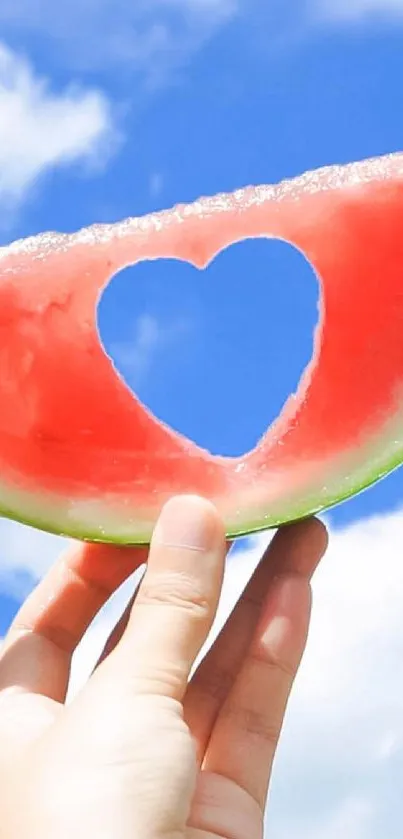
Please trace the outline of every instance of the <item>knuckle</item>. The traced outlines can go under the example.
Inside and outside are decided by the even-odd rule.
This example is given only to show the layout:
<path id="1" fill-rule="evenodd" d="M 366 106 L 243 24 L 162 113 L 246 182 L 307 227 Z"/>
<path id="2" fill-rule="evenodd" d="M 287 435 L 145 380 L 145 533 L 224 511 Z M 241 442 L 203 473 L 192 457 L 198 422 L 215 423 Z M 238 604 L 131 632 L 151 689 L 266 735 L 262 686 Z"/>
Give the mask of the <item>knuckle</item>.
<path id="1" fill-rule="evenodd" d="M 277 655 L 273 650 L 263 649 L 256 647 L 251 650 L 248 657 L 250 665 L 256 668 L 266 670 L 271 670 L 275 674 L 283 676 L 288 682 L 292 682 L 294 680 L 296 673 L 296 668 L 294 664 L 283 656 Z"/>
<path id="2" fill-rule="evenodd" d="M 34 645 L 39 641 L 63 653 L 69 653 L 76 645 L 76 637 L 74 632 L 67 627 L 63 626 L 61 622 L 53 622 L 41 627 L 35 626 L 21 621 L 17 618 L 12 625 L 6 638 L 6 643 L 11 642 L 15 639 L 25 639 L 25 641 Z"/>
<path id="3" fill-rule="evenodd" d="M 228 695 L 234 683 L 234 674 L 218 666 L 206 664 L 204 668 L 202 664 L 193 681 L 202 695 L 214 699 L 220 703 L 224 701 Z"/>
<path id="4" fill-rule="evenodd" d="M 204 620 L 210 615 L 211 605 L 206 594 L 194 579 L 178 573 L 170 573 L 168 574 L 159 574 L 154 577 L 145 578 L 138 594 L 137 605 L 148 606 L 161 606 L 170 607 L 186 613 L 195 620 Z"/>
<path id="5" fill-rule="evenodd" d="M 264 741 L 276 749 L 279 741 L 281 730 L 281 721 L 276 721 L 271 718 L 267 711 L 260 712 L 238 703 L 227 703 L 224 711 L 224 715 L 233 720 L 238 728 L 250 737 L 255 737 Z"/>

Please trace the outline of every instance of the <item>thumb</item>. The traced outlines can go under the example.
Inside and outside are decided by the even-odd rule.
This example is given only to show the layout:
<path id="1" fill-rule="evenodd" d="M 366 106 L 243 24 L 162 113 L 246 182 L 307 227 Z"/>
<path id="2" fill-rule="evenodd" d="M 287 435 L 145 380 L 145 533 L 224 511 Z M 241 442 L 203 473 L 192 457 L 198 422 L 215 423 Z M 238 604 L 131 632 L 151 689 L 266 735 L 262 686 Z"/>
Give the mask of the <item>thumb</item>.
<path id="1" fill-rule="evenodd" d="M 136 694 L 159 694 L 182 701 L 193 664 L 210 631 L 217 609 L 223 580 L 226 551 L 224 528 L 214 507 L 207 501 L 194 496 L 172 498 L 163 509 L 152 538 L 147 569 L 137 594 L 126 629 L 119 643 L 104 665 L 112 678 L 119 682 L 128 681 Z"/>

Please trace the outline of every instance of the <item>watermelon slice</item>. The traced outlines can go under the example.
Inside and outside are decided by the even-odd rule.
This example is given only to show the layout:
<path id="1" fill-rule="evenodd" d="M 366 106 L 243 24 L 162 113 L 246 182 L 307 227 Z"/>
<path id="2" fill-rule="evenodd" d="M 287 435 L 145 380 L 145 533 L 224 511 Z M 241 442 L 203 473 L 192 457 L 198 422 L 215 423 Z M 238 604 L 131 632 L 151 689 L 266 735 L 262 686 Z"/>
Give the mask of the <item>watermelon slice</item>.
<path id="1" fill-rule="evenodd" d="M 228 535 L 232 537 L 296 520 L 340 502 L 384 476 L 403 461 L 403 153 L 341 167 L 326 168 L 276 186 L 249 188 L 110 226 L 95 226 L 72 235 L 48 233 L 0 248 L 0 514 L 44 529 L 89 540 L 128 543 L 147 543 L 162 505 L 172 494 L 192 492 L 211 498 L 224 518 Z M 321 304 L 313 358 L 279 417 L 253 451 L 238 458 L 215 457 L 158 421 L 128 389 L 100 344 L 96 323 L 97 302 L 111 276 L 127 265 L 163 257 L 178 258 L 203 269 L 225 247 L 249 237 L 277 237 L 296 245 L 313 265 L 321 282 Z"/>

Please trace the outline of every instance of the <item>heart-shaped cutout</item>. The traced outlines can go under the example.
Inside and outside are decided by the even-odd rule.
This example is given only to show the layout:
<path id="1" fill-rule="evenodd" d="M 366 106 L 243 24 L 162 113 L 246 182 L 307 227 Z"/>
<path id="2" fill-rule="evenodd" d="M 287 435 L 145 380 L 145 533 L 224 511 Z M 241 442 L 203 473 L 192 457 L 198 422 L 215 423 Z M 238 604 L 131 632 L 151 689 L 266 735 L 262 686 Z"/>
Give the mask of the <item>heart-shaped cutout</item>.
<path id="1" fill-rule="evenodd" d="M 312 355 L 319 291 L 314 271 L 301 252 L 288 243 L 260 238 L 237 243 L 221 252 L 203 272 L 186 263 L 168 259 L 142 263 L 117 273 L 105 290 L 98 306 L 98 325 L 103 346 L 128 385 L 155 416 L 214 454 L 237 457 L 252 449 L 280 412 L 290 393 L 295 392 L 301 375 Z"/>
<path id="2" fill-rule="evenodd" d="M 209 497 L 223 517 L 228 537 L 297 520 L 333 505 L 370 485 L 403 462 L 402 411 L 402 316 L 401 267 L 403 260 L 401 213 L 403 190 L 402 155 L 314 172 L 276 187 L 263 186 L 217 196 L 141 219 L 129 219 L 115 226 L 96 226 L 71 236 L 48 234 L 3 249 L 1 295 L 3 351 L 0 381 L 2 481 L 0 488 L 0 511 L 10 516 L 75 536 L 125 542 L 148 541 L 162 504 L 174 494 L 195 493 Z M 252 237 L 273 237 L 294 243 L 312 263 L 321 283 L 319 328 L 315 332 L 315 353 L 297 392 L 254 450 L 240 458 L 212 455 L 163 424 L 130 392 L 100 343 L 96 325 L 98 300 L 110 278 L 125 266 L 168 257 L 204 267 L 229 246 Z M 240 427 L 239 371 L 231 358 L 237 377 L 233 388 L 219 375 L 227 413 Z M 254 295 L 267 325 L 273 309 L 273 298 L 263 299 L 260 285 Z M 155 322 L 146 312 L 142 342 L 156 342 Z M 266 362 L 259 377 L 270 397 L 270 365 Z M 240 282 L 252 284 L 252 268 L 249 260 Z M 246 355 L 243 329 L 237 333 L 242 359 Z M 233 276 L 227 297 L 231 299 L 236 282 Z M 228 319 L 227 299 L 220 324 Z M 214 356 L 214 376 L 220 365 Z M 166 385 L 159 362 L 159 379 Z M 202 375 L 195 376 L 200 390 Z"/>

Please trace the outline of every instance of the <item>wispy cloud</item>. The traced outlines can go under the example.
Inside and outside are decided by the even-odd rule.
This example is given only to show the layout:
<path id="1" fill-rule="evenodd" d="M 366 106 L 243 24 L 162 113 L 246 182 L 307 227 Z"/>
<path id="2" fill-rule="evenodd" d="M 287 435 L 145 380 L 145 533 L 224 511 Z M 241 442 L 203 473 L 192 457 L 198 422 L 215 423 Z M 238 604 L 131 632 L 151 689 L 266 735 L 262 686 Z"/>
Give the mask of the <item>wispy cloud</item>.
<path id="1" fill-rule="evenodd" d="M 150 0 L 70 0 L 69 4 L 58 4 L 50 0 L 0 0 L 0 27 L 3 39 L 11 38 L 13 43 L 26 46 L 33 35 L 32 46 L 43 61 L 50 61 L 76 72 L 94 71 L 102 73 L 110 82 L 115 70 L 119 73 L 119 80 L 136 75 L 149 86 L 160 86 L 165 84 L 211 39 L 231 21 L 238 19 L 244 27 L 245 38 L 250 38 L 250 28 L 244 24 L 260 22 L 272 45 L 276 44 L 281 33 L 280 43 L 293 42 L 297 30 L 300 38 L 317 22 L 353 24 L 370 18 L 403 19 L 403 0 L 307 0 L 302 4 L 295 0 L 288 6 L 278 0 L 268 3 L 263 0 Z M 139 97 L 141 85 L 136 90 Z"/>
<path id="2" fill-rule="evenodd" d="M 145 314 L 139 317 L 134 327 L 133 340 L 119 342 L 112 345 L 110 349 L 115 365 L 120 369 L 124 371 L 125 375 L 130 377 L 130 381 L 137 384 L 149 370 L 158 348 L 162 341 L 162 332 L 160 327 L 156 318 L 150 315 Z"/>
<path id="3" fill-rule="evenodd" d="M 174 67 L 180 66 L 192 52 L 196 50 L 236 13 L 238 0 L 135 0 L 72 0 L 67 4 L 56 4 L 51 0 L 38 0 L 33 5 L 32 0 L 2 0 L 0 7 L 0 22 L 2 31 L 18 39 L 32 32 L 41 42 L 46 52 L 51 51 L 54 58 L 77 68 L 106 69 L 123 66 L 131 72 L 138 71 L 144 72 L 151 81 L 162 80 L 164 74 Z"/>
<path id="4" fill-rule="evenodd" d="M 312 0 L 312 7 L 315 13 L 320 17 L 329 21 L 334 21 L 355 23 L 372 18 L 395 19 L 400 20 L 403 24 L 403 0 Z"/>
<path id="5" fill-rule="evenodd" d="M 160 196 L 164 188 L 164 177 L 161 172 L 156 171 L 152 173 L 149 179 L 149 194 L 151 198 L 156 199 Z"/>
<path id="6" fill-rule="evenodd" d="M 113 128 L 110 108 L 107 100 L 99 91 L 80 89 L 71 87 L 61 92 L 52 91 L 49 80 L 37 75 L 28 60 L 9 49 L 0 42 L 0 206 L 6 211 L 20 203 L 38 178 L 57 166 L 78 163 L 99 163 L 113 150 L 117 138 Z"/>
<path id="7" fill-rule="evenodd" d="M 130 339 L 113 343 L 108 348 L 108 352 L 112 358 L 115 365 L 124 378 L 128 380 L 131 387 L 138 387 L 144 376 L 148 374 L 160 351 L 166 350 L 168 345 L 177 340 L 189 330 L 190 324 L 183 320 L 174 321 L 167 324 L 160 322 L 155 316 L 148 314 L 142 314 L 133 325 L 133 335 Z"/>

